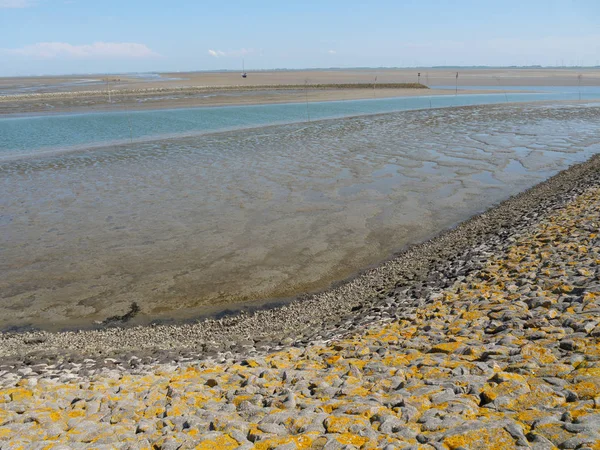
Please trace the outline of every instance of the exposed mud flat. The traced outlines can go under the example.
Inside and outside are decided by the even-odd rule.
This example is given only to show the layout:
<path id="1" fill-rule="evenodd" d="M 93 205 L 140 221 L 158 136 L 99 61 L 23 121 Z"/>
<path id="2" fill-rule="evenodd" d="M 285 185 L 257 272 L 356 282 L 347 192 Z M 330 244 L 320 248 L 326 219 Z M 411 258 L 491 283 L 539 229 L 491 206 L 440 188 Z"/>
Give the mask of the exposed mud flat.
<path id="1" fill-rule="evenodd" d="M 386 258 L 407 245 L 425 239 L 600 151 L 600 108 L 591 105 L 556 105 L 487 106 L 408 112 L 280 126 L 104 148 L 70 154 L 6 161 L 0 167 L 3 206 L 4 260 L 0 277 L 2 296 L 0 327 L 31 325 L 51 329 L 69 326 L 87 326 L 117 314 L 126 314 L 134 301 L 142 309 L 131 323 L 145 323 L 156 318 L 189 319 L 232 307 L 320 290 Z"/>

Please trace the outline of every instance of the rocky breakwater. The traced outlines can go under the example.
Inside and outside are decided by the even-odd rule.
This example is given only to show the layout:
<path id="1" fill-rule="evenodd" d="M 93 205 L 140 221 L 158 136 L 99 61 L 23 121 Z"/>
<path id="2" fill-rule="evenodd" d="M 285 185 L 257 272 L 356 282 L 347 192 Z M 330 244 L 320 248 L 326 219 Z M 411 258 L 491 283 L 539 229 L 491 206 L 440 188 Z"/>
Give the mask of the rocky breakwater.
<path id="1" fill-rule="evenodd" d="M 249 345 L 247 352 L 221 353 L 209 359 L 183 358 L 176 363 L 151 363 L 132 356 L 127 367 L 107 358 L 100 369 L 95 359 L 72 362 L 70 369 L 52 370 L 56 366 L 16 365 L 0 374 L 0 448 L 78 448 L 325 449 L 411 448 L 416 449 L 596 449 L 600 448 L 600 188 L 597 171 L 592 181 L 546 213 L 536 213 L 526 223 L 469 250 L 454 278 L 425 288 L 405 287 L 384 292 L 377 304 L 354 309 L 357 325 L 351 333 L 336 339 L 294 343 L 289 337 L 277 351 L 264 353 Z"/>

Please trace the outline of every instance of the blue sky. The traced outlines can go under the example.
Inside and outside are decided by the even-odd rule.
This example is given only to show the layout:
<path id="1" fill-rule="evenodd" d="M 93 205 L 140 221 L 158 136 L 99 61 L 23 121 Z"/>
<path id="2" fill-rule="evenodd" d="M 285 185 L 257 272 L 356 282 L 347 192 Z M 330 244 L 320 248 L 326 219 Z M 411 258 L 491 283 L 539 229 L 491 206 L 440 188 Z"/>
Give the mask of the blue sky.
<path id="1" fill-rule="evenodd" d="M 366 1 L 308 0 L 298 2 L 247 0 L 210 1 L 72 0 L 0 0 L 0 76 L 78 73 L 240 69 L 243 58 L 247 69 L 330 67 L 397 67 L 443 65 L 579 65 L 600 65 L 600 0 L 505 0 L 501 1 L 475 0 Z"/>

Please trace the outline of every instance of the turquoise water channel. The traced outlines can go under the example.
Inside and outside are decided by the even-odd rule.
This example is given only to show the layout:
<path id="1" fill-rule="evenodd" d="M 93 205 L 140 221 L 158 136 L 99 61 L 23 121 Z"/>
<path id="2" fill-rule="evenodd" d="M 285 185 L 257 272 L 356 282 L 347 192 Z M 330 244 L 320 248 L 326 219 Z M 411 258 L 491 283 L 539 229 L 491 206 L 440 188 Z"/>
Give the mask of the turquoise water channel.
<path id="1" fill-rule="evenodd" d="M 508 92 L 491 94 L 431 96 L 320 102 L 194 108 L 165 110 L 128 111 L 75 114 L 56 114 L 0 118 L 0 159 L 41 152 L 107 144 L 158 139 L 261 126 L 402 111 L 475 105 L 556 100 L 600 100 L 600 88 L 588 87 L 581 92 L 574 88 L 544 88 L 527 87 L 531 90 L 545 89 L 545 92 L 529 93 Z"/>
<path id="2" fill-rule="evenodd" d="M 600 151 L 600 89 L 587 89 L 580 103 L 576 87 L 545 92 L 413 97 L 330 102 L 102 113 L 7 116 L 0 118 L 0 330 L 32 326 L 49 329 L 84 327 L 128 311 L 133 301 L 142 309 L 133 323 L 194 318 L 228 309 L 284 299 L 302 293 L 321 290 L 389 257 L 403 247 L 428 238 Z"/>

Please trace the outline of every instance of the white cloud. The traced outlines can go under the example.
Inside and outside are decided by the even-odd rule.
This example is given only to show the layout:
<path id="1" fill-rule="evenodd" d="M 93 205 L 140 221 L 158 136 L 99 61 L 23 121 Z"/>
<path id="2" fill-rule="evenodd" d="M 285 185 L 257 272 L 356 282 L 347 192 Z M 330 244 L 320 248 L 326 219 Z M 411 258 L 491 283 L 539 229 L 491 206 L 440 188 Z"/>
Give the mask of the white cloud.
<path id="1" fill-rule="evenodd" d="M 0 8 L 26 8 L 32 6 L 33 6 L 33 2 L 30 0 L 0 0 Z"/>
<path id="2" fill-rule="evenodd" d="M 239 50 L 226 51 L 209 49 L 208 52 L 209 55 L 215 57 L 239 57 L 255 53 L 255 49 L 247 49 L 243 48 Z"/>
<path id="3" fill-rule="evenodd" d="M 336 51 L 334 50 L 329 50 L 328 53 L 331 54 L 336 54 Z"/>
<path id="4" fill-rule="evenodd" d="M 68 43 L 56 42 L 44 42 L 13 49 L 8 49 L 3 52 L 21 56 L 46 59 L 59 58 L 144 58 L 160 56 L 143 44 L 135 43 L 122 43 L 96 42 L 92 44 L 80 45 L 73 45 Z"/>

